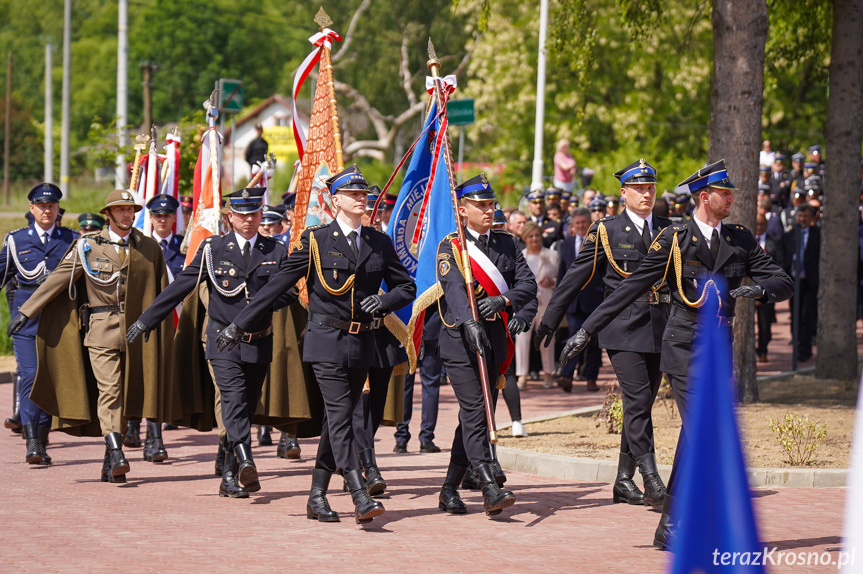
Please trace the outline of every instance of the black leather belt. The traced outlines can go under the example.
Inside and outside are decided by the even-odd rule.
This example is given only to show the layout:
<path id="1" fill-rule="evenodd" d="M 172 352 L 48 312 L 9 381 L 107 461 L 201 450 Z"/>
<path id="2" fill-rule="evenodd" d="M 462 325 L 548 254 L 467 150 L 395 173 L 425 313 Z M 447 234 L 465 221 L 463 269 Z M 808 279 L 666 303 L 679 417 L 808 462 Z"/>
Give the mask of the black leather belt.
<path id="1" fill-rule="evenodd" d="M 241 337 L 241 342 L 248 343 L 264 338 L 272 334 L 273 332 L 272 323 L 265 330 L 252 333 L 244 333 Z M 209 324 L 215 326 L 217 331 L 223 331 L 227 326 L 208 317 Z"/>
<path id="2" fill-rule="evenodd" d="M 634 302 L 646 302 L 652 305 L 667 304 L 671 303 L 671 298 L 669 293 L 655 293 L 651 291 L 637 298 Z"/>
<path id="3" fill-rule="evenodd" d="M 351 334 L 356 334 L 361 332 L 373 330 L 379 328 L 381 324 L 381 319 L 376 319 L 370 322 L 366 323 L 342 320 L 337 318 L 315 313 L 310 313 L 308 321 L 324 326 L 333 327 L 347 332 Z"/>
<path id="4" fill-rule="evenodd" d="M 124 313 L 126 304 L 122 303 L 118 305 L 96 306 L 89 306 L 89 310 L 90 314 L 104 313 L 113 312 Z"/>
<path id="5" fill-rule="evenodd" d="M 673 305 L 671 309 L 670 314 L 673 316 L 679 317 L 692 322 L 699 322 L 699 313 L 694 310 L 681 307 L 677 305 Z M 733 326 L 734 317 L 719 316 L 711 318 L 711 323 L 715 318 L 717 326 L 726 326 L 730 327 Z"/>

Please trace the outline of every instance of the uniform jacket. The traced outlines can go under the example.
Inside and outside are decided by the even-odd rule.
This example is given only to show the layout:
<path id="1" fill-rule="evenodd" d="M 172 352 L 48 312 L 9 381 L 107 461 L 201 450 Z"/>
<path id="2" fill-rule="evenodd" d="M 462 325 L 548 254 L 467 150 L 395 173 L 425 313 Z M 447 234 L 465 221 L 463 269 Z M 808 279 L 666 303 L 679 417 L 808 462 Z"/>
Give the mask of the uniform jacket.
<path id="1" fill-rule="evenodd" d="M 371 227 L 363 227 L 358 257 L 354 256 L 352 250 L 337 221 L 328 224 L 305 229 L 290 255 L 284 255 L 278 263 L 278 271 L 256 298 L 234 321 L 244 331 L 253 331 L 267 312 L 267 308 L 301 279 L 305 278 L 308 292 L 308 311 L 342 321 L 365 323 L 371 322 L 373 318 L 361 310 L 360 302 L 368 296 L 379 293 L 382 282 L 387 285 L 387 292 L 380 295 L 389 309 L 393 311 L 410 304 L 416 296 L 416 286 L 401 262 L 389 237 Z M 352 367 L 368 367 L 374 365 L 376 338 L 374 331 L 363 331 L 356 334 L 314 322 L 310 319 L 306 328 L 303 360 L 309 362 L 330 362 Z M 351 280 L 352 286 L 346 287 Z"/>
<path id="2" fill-rule="evenodd" d="M 437 259 L 438 263 L 437 276 L 443 293 L 438 302 L 443 326 L 440 341 L 441 358 L 463 361 L 474 356 L 462 339 L 460 327 L 467 320 L 472 318 L 463 274 L 460 269 L 460 254 L 454 254 L 451 240 L 458 236 L 454 233 L 445 237 L 438 246 Z M 489 258 L 505 278 L 508 289 L 503 295 L 510 301 L 512 309 L 516 313 L 536 298 L 537 286 L 534 277 L 512 235 L 505 231 L 491 230 L 489 242 Z M 506 326 L 501 317 L 497 316 L 492 320 L 480 320 L 486 331 L 495 364 L 501 364 L 506 356 Z M 478 301 L 488 296 L 484 289 L 475 281 L 474 291 Z M 477 244 L 472 234 L 465 231 L 465 240 Z"/>
<path id="3" fill-rule="evenodd" d="M 166 264 L 172 275 L 175 279 L 181 273 L 185 262 L 185 254 L 181 253 L 180 248 L 184 237 L 181 235 L 173 234 L 167 245 L 167 254 L 165 257 Z M 155 235 L 153 238 L 158 244 L 162 239 Z"/>
<path id="4" fill-rule="evenodd" d="M 157 322 L 147 342 L 141 339 L 131 346 L 125 340 L 126 329 L 148 304 L 152 303 L 168 283 L 165 263 L 158 244 L 134 228 L 130 232 L 127 257 L 122 263 L 115 246 L 106 242 L 110 240 L 107 229 L 78 238 L 58 266 L 22 307 L 20 311 L 30 318 L 42 312 L 37 333 L 37 353 L 38 367 L 31 398 L 40 407 L 54 416 L 54 427 L 72 434 L 100 437 L 101 431 L 96 413 L 97 388 L 86 347 L 97 347 L 124 351 L 123 416 L 170 422 L 180 419 L 184 411 L 178 384 L 172 375 L 173 364 L 172 345 L 174 334 L 173 319 Z M 93 306 L 122 305 L 123 311 L 91 314 L 88 333 L 83 337 L 79 329 L 79 310 L 84 303 Z M 79 242 L 85 250 L 85 258 L 91 273 L 105 280 L 119 270 L 121 276 L 111 285 L 98 285 L 85 273 L 78 252 Z"/>
<path id="5" fill-rule="evenodd" d="M 817 291 L 819 282 L 820 236 L 820 228 L 814 225 L 809 227 L 808 238 L 805 244 L 803 256 L 803 270 L 807 283 Z M 791 230 L 786 233 L 783 239 L 783 246 L 785 254 L 784 265 L 786 272 L 793 276 L 794 270 L 794 256 L 797 252 L 797 229 L 794 225 Z"/>
<path id="6" fill-rule="evenodd" d="M 250 305 L 260 291 L 275 274 L 280 260 L 288 254 L 284 244 L 270 238 L 258 235 L 250 255 L 250 264 L 246 266 L 236 235 L 233 231 L 223 236 L 206 238 L 201 244 L 194 258 L 155 302 L 138 319 L 147 326 L 157 323 L 167 316 L 198 284 L 199 280 L 208 282 L 209 300 L 207 311 L 208 319 L 206 329 L 207 341 L 206 358 L 252 363 L 269 363 L 272 359 L 273 338 L 269 336 L 247 343 L 241 343 L 231 351 L 219 352 L 215 343 L 219 332 L 233 321 L 241 311 Z M 261 332 L 271 326 L 274 300 L 250 327 L 249 332 Z M 209 264 L 204 254 L 209 251 Z"/>
<path id="7" fill-rule="evenodd" d="M 611 265 L 599 230 L 600 222 L 607 232 L 608 244 L 615 266 L 625 273 L 634 273 L 649 254 L 641 235 L 625 210 L 621 214 L 604 218 L 591 225 L 581 250 L 558 285 L 541 323 L 553 329 L 558 327 L 568 307 L 578 298 L 589 289 L 589 285 L 598 277 L 602 278 L 606 296 L 617 289 L 625 278 Z M 632 303 L 621 310 L 599 333 L 599 344 L 604 349 L 651 353 L 661 352 L 663 334 L 668 316 L 668 304 L 651 305 L 647 300 Z M 653 216 L 653 229 L 652 236 L 655 240 L 661 232 L 672 224 L 668 218 Z M 650 285 L 640 294 L 645 296 Z"/>
<path id="8" fill-rule="evenodd" d="M 41 229 L 37 229 L 34 224 L 11 232 L 7 235 L 0 253 L 0 269 L 3 273 L 0 279 L 0 286 L 5 285 L 15 276 L 17 284 L 10 309 L 11 315 L 15 315 L 38 287 L 57 266 L 74 240 L 79 236 L 78 232 L 66 227 L 56 226 L 52 229 L 51 241 L 45 246 L 40 239 Z M 38 321 L 38 317 L 32 317 L 27 326 L 16 335 L 35 337 Z M 45 262 L 45 272 L 29 279 L 22 272 L 34 272 L 41 262 Z M 13 243 L 15 247 L 15 254 L 10 253 L 9 248 Z"/>
<path id="9" fill-rule="evenodd" d="M 722 224 L 718 254 L 715 262 L 694 220 L 685 225 L 675 225 L 665 229 L 653 243 L 649 253 L 635 272 L 620 283 L 582 326 L 588 333 L 595 334 L 609 324 L 635 299 L 664 278 L 671 290 L 672 305 L 689 312 L 697 311 L 684 298 L 691 303 L 697 301 L 703 291 L 714 297 L 716 292 L 706 287 L 707 282 L 714 273 L 723 275 L 727 286 L 720 294 L 720 313 L 727 317 L 734 317 L 735 301 L 728 292 L 741 285 L 745 276 L 767 291 L 761 303 L 771 303 L 788 299 L 793 292 L 793 284 L 789 276 L 761 248 L 750 231 L 741 225 Z M 689 368 L 696 325 L 692 320 L 675 315 L 673 310 L 663 335 L 661 366 L 663 372 L 678 376 L 686 376 Z M 678 273 L 672 248 L 676 236 L 680 254 L 680 272 Z"/>

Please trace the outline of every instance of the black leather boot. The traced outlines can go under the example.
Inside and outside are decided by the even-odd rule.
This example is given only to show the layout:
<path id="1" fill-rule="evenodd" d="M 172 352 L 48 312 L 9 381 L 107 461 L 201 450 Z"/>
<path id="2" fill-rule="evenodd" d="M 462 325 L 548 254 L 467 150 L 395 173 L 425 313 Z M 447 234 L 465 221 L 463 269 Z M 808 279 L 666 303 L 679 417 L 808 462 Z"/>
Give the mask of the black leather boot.
<path id="1" fill-rule="evenodd" d="M 19 409 L 20 401 L 20 393 L 21 377 L 20 373 L 16 371 L 13 378 L 13 413 L 12 417 L 6 418 L 4 422 L 4 427 L 18 433 L 22 432 L 22 428 Z"/>
<path id="2" fill-rule="evenodd" d="M 490 464 L 492 468 L 495 480 L 498 486 L 503 486 L 507 479 L 505 474 L 499 462 L 496 458 L 493 458 Z"/>
<path id="3" fill-rule="evenodd" d="M 147 421 L 147 432 L 144 451 L 144 460 L 151 462 L 162 462 L 168 458 L 168 454 L 164 446 L 162 438 L 162 431 L 161 424 Z"/>
<path id="4" fill-rule="evenodd" d="M 359 452 L 360 464 L 365 471 L 366 487 L 367 491 L 370 496 L 378 496 L 385 492 L 387 485 L 380 472 L 376 464 L 375 453 L 374 449 L 365 449 Z"/>
<path id="5" fill-rule="evenodd" d="M 288 459 L 299 459 L 301 450 L 296 437 L 290 437 L 287 432 L 282 432 L 280 438 L 277 448 L 277 457 Z"/>
<path id="6" fill-rule="evenodd" d="M 226 437 L 221 437 L 218 444 L 218 448 L 216 457 L 215 462 L 215 475 L 221 477 L 223 473 L 225 464 L 225 456 L 226 452 L 225 445 Z"/>
<path id="7" fill-rule="evenodd" d="M 38 435 L 38 427 L 37 423 L 31 422 L 23 425 L 23 437 L 26 442 L 26 452 L 25 459 L 28 464 L 42 464 L 43 462 L 41 444 L 40 446 Z"/>
<path id="8" fill-rule="evenodd" d="M 666 494 L 663 506 L 662 514 L 658 525 L 656 529 L 653 543 L 654 547 L 667 551 L 670 550 L 673 537 L 676 535 L 676 526 L 671 519 L 671 507 L 673 503 L 672 497 Z"/>
<path id="9" fill-rule="evenodd" d="M 467 490 L 480 490 L 480 486 L 477 481 L 474 469 L 473 469 L 472 465 L 467 468 L 467 471 L 462 481 L 462 489 Z"/>
<path id="10" fill-rule="evenodd" d="M 458 466 L 450 462 L 445 480 L 441 489 L 439 497 L 439 510 L 452 514 L 467 514 L 467 508 L 457 491 L 458 486 L 464 477 L 468 469 L 467 468 Z"/>
<path id="11" fill-rule="evenodd" d="M 644 487 L 643 504 L 649 506 L 659 506 L 663 505 L 666 495 L 666 488 L 658 472 L 654 453 L 647 453 L 637 459 L 638 465 L 643 478 Z"/>
<path id="12" fill-rule="evenodd" d="M 140 437 L 140 419 L 138 420 L 129 420 L 127 423 L 127 430 L 123 439 L 123 445 L 132 448 L 137 448 L 143 446 Z"/>
<path id="13" fill-rule="evenodd" d="M 475 467 L 476 474 L 478 482 L 482 490 L 484 502 L 484 508 L 487 515 L 492 516 L 500 513 L 503 509 L 513 505 L 516 499 L 513 493 L 501 489 L 495 480 L 494 473 L 491 465 L 486 462 Z"/>
<path id="14" fill-rule="evenodd" d="M 242 486 L 250 493 L 257 492 L 261 490 L 260 484 L 256 467 L 252 458 L 252 454 L 250 446 L 246 444 L 237 444 L 233 450 L 239 464 L 237 472 L 237 478 Z"/>
<path id="15" fill-rule="evenodd" d="M 355 505 L 355 518 L 357 524 L 362 524 L 370 522 L 375 517 L 383 514 L 385 510 L 382 504 L 370 497 L 364 485 L 362 476 L 359 470 L 354 469 L 347 472 L 344 477 L 350 491 L 352 499 Z"/>
<path id="16" fill-rule="evenodd" d="M 239 463 L 233 452 L 226 451 L 224 458 L 224 470 L 219 489 L 219 497 L 242 498 L 248 498 L 250 493 L 238 483 L 237 475 L 237 471 L 239 467 Z"/>
<path id="17" fill-rule="evenodd" d="M 39 426 L 37 430 L 37 434 L 41 451 L 42 459 L 42 464 L 51 464 L 53 459 L 47 454 L 46 447 L 48 443 L 48 437 L 50 430 L 50 428 L 46 426 Z"/>
<path id="18" fill-rule="evenodd" d="M 633 480 L 636 467 L 636 459 L 629 454 L 625 453 L 619 453 L 619 461 L 616 479 L 613 486 L 613 503 L 626 503 L 634 505 L 640 505 L 644 504 L 644 495 L 637 487 Z"/>
<path id="19" fill-rule="evenodd" d="M 266 425 L 258 425 L 257 439 L 259 446 L 270 446 L 273 444 L 271 434 L 271 427 Z"/>
<path id="20" fill-rule="evenodd" d="M 129 472 L 130 468 L 128 461 L 126 459 L 122 450 L 122 438 L 120 433 L 114 432 L 108 434 L 105 438 L 109 453 L 109 482 L 126 482 L 125 475 Z"/>
<path id="21" fill-rule="evenodd" d="M 313 478 L 309 498 L 307 504 L 307 518 L 321 522 L 340 522 L 338 513 L 332 510 L 326 496 L 332 472 L 322 469 L 313 469 Z"/>
<path id="22" fill-rule="evenodd" d="M 101 482 L 110 482 L 111 475 L 110 472 L 110 457 L 108 447 L 106 446 L 103 460 L 103 464 L 101 472 Z"/>

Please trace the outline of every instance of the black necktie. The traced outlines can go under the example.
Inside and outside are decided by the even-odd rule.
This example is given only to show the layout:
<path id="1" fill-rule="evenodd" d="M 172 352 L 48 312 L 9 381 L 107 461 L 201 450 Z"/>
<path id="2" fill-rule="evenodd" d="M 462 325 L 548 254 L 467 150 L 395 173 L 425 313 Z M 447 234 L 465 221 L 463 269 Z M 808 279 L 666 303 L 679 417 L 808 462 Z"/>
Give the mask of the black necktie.
<path id="1" fill-rule="evenodd" d="M 251 245 L 249 241 L 247 241 L 244 246 L 243 249 L 243 257 L 246 268 L 248 268 L 250 261 L 250 253 Z"/>
<path id="2" fill-rule="evenodd" d="M 488 237 L 485 235 L 480 235 L 478 238 L 480 245 L 481 249 L 486 256 L 490 255 L 489 254 L 488 241 Z"/>
<path id="3" fill-rule="evenodd" d="M 46 232 L 43 235 L 43 243 L 44 245 L 48 245 L 50 241 L 50 234 Z"/>
<path id="4" fill-rule="evenodd" d="M 351 231 L 348 235 L 348 239 L 352 252 L 354 256 L 355 260 L 358 260 L 358 253 L 357 240 L 356 242 L 357 236 L 357 231 Z"/>
<path id="5" fill-rule="evenodd" d="M 718 255 L 719 247 L 719 240 L 720 242 L 718 231 L 714 229 L 711 237 L 710 252 L 715 264 L 716 259 Z"/>
<path id="6" fill-rule="evenodd" d="M 160 242 L 160 245 L 164 256 L 167 260 L 168 256 L 168 247 L 167 240 L 163 238 Z"/>
<path id="7" fill-rule="evenodd" d="M 648 223 L 646 220 L 643 223 L 642 232 L 642 236 L 645 247 L 649 249 L 652 242 L 652 238 Z"/>

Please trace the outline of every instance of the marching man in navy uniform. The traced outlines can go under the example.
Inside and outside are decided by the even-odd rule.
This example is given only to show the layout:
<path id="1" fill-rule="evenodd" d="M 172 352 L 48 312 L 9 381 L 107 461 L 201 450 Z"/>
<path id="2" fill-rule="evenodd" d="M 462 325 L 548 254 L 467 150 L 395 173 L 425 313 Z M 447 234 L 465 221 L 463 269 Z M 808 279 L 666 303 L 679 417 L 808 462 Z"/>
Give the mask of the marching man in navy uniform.
<path id="1" fill-rule="evenodd" d="M 437 255 L 437 276 L 444 295 L 438 300 L 443 326 L 440 338 L 440 353 L 460 407 L 459 424 L 455 432 L 448 471 L 439 497 L 439 508 L 449 513 L 464 514 L 467 510 L 456 489 L 470 465 L 482 490 L 485 512 L 491 516 L 514 504 L 516 498 L 511 492 L 502 490 L 496 480 L 477 359 L 477 351 L 483 356 L 492 383 L 505 374 L 514 350 L 507 328 L 507 309 L 517 311 L 536 298 L 536 282 L 513 236 L 506 232 L 492 229 L 495 206 L 495 194 L 483 173 L 466 181 L 455 189 L 459 202 L 459 221 L 464 221 L 472 269 L 479 265 L 492 282 L 478 281 L 474 286 L 480 318 L 479 322 L 472 318 L 465 282 L 460 246 L 456 246 L 457 234 L 450 234 L 439 243 Z M 505 480 L 501 472 L 497 480 Z"/>
<path id="2" fill-rule="evenodd" d="M 389 237 L 371 227 L 361 225 L 366 208 L 368 185 L 361 171 L 354 165 L 328 179 L 327 184 L 338 212 L 335 220 L 329 224 L 305 229 L 290 255 L 280 262 L 278 272 L 268 285 L 219 337 L 220 348 L 230 348 L 237 344 L 247 331 L 253 331 L 276 299 L 305 277 L 307 283 L 309 320 L 304 340 L 303 361 L 311 363 L 322 394 L 325 408 L 322 430 L 307 508 L 307 518 L 326 522 L 339 522 L 338 514 L 330 508 L 326 494 L 332 472 L 342 473 L 354 501 L 356 523 L 365 523 L 384 512 L 384 506 L 369 496 L 360 471 L 358 454 L 352 426 L 352 415 L 375 356 L 376 337 L 373 330 L 382 326 L 374 314 L 397 310 L 409 304 L 415 299 L 416 287 L 400 260 Z M 387 285 L 387 293 L 379 293 L 382 281 Z"/>
<path id="3" fill-rule="evenodd" d="M 0 266 L 3 270 L 1 285 L 5 285 L 12 277 L 17 277 L 18 287 L 14 296 L 11 314 L 15 315 L 38 287 L 57 266 L 70 245 L 78 237 L 78 233 L 68 228 L 55 225 L 63 191 L 51 183 L 42 183 L 33 188 L 27 195 L 30 202 L 30 212 L 34 217 L 34 223 L 9 233 L 0 252 Z M 35 337 L 38 325 L 38 315 L 24 328 L 13 335 L 13 347 L 21 378 L 19 411 L 23 428 L 23 436 L 26 440 L 26 461 L 30 464 L 50 464 L 51 460 L 46 451 L 46 443 L 52 420 L 51 416 L 30 400 L 30 394 L 36 374 L 37 360 Z"/>
<path id="4" fill-rule="evenodd" d="M 251 449 L 250 421 L 256 410 L 264 380 L 272 358 L 272 304 L 251 327 L 239 347 L 229 352 L 217 350 L 215 343 L 218 333 L 234 320 L 238 313 L 252 302 L 262 288 L 275 274 L 278 263 L 287 252 L 285 245 L 258 233 L 261 216 L 263 188 L 251 188 L 229 193 L 231 232 L 219 237 L 209 237 L 202 242 L 194 258 L 128 330 L 127 339 L 133 341 L 171 313 L 202 280 L 207 281 L 209 292 L 206 357 L 210 364 L 221 395 L 221 413 L 226 432 L 225 462 L 219 492 L 222 497 L 247 498 L 250 492 L 259 492 L 260 484 Z"/>
<path id="5" fill-rule="evenodd" d="M 660 357 L 662 338 L 669 312 L 670 295 L 667 285 L 655 293 L 649 288 L 599 333 L 599 346 L 607 350 L 623 395 L 623 424 L 617 476 L 613 488 L 613 502 L 662 506 L 666 490 L 656 466 L 651 410 L 661 382 Z M 633 273 L 649 254 L 651 244 L 661 231 L 672 224 L 669 219 L 652 215 L 656 194 L 656 170 L 642 158 L 614 174 L 621 182 L 621 197 L 625 198 L 626 206 L 621 214 L 603 218 L 591 226 L 578 255 L 555 290 L 534 339 L 535 346 L 548 345 L 569 306 L 594 276 L 603 277 L 606 296 L 615 291 L 624 279 Z M 637 465 L 642 474 L 645 492 L 640 491 L 632 480 Z"/>
<path id="6" fill-rule="evenodd" d="M 586 346 L 591 337 L 600 332 L 625 310 L 650 290 L 659 295 L 654 288 L 666 281 L 671 290 L 671 308 L 663 339 L 660 368 L 669 377 L 682 420 L 682 427 L 678 445 L 678 455 L 691 419 L 688 376 L 695 341 L 699 336 L 696 323 L 700 308 L 709 297 L 718 296 L 720 313 L 717 322 L 729 325 L 733 322 L 736 297 L 747 297 L 765 303 L 787 300 L 793 293 L 793 281 L 764 251 L 747 228 L 734 224 L 721 224 L 729 216 L 736 188 L 728 176 L 724 159 L 699 170 L 679 185 L 688 187 L 696 206 L 693 217 L 687 224 L 676 224 L 663 230 L 650 246 L 649 253 L 636 270 L 615 289 L 585 322 L 581 330 L 568 341 L 561 355 L 562 362 L 569 359 Z M 670 519 L 670 508 L 673 503 L 674 478 L 679 456 L 676 456 L 659 525 L 655 534 L 654 545 L 667 550 L 675 528 Z M 728 290 L 721 292 L 710 276 L 724 275 Z M 753 284 L 742 286 L 745 277 L 749 277 Z"/>

